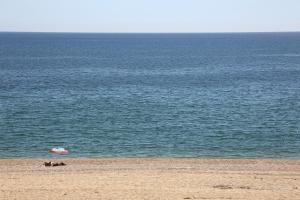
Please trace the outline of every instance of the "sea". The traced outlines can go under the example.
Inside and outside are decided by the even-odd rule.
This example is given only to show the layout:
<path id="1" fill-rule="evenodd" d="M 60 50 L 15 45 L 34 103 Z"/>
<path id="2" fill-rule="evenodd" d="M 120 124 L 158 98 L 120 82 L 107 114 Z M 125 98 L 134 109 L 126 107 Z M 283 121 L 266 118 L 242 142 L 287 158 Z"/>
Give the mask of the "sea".
<path id="1" fill-rule="evenodd" d="M 0 37 L 0 158 L 45 158 L 53 156 L 47 150 L 54 147 L 66 148 L 70 153 L 59 157 L 168 157 L 201 158 L 249 158 L 300 159 L 300 32 L 280 33 L 166 33 L 162 34 L 114 33 L 19 33 L 1 32 Z"/>

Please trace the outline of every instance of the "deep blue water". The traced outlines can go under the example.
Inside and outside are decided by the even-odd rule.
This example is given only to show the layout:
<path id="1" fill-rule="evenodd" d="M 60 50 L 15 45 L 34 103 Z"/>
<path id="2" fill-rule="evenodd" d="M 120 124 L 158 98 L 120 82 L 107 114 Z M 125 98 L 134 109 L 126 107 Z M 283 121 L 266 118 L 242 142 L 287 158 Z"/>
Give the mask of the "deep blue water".
<path id="1" fill-rule="evenodd" d="M 70 151 L 69 157 L 116 157 L 148 156 L 171 157 L 245 157 L 268 158 L 300 158 L 300 33 L 187 34 L 100 34 L 0 33 L 0 157 L 40 157 L 49 156 L 46 149 L 57 146 L 64 147 Z"/>

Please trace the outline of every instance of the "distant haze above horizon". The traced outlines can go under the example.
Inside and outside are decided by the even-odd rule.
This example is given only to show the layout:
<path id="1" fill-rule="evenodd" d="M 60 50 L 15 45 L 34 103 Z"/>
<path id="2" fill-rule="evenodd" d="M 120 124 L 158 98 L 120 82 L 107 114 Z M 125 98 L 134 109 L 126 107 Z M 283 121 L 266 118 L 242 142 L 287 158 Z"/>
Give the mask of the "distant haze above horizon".
<path id="1" fill-rule="evenodd" d="M 300 0 L 226 0 L 222 1 L 218 0 L 153 0 L 149 1 L 143 0 L 112 0 L 108 1 L 86 0 L 45 0 L 41 1 L 37 0 L 1 0 L 0 5 L 0 31 L 23 32 L 110 32 L 121 33 L 134 32 L 138 33 L 149 32 L 166 32 L 170 33 L 175 32 L 240 32 L 271 32 L 294 31 L 300 31 Z"/>

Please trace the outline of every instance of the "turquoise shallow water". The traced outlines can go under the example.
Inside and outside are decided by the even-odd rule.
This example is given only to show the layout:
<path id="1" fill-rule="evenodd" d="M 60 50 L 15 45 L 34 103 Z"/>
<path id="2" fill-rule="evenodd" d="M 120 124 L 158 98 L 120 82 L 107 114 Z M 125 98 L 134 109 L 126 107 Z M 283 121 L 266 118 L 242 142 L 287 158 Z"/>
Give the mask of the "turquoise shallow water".
<path id="1" fill-rule="evenodd" d="M 94 34 L 0 33 L 0 157 L 41 157 L 50 156 L 46 149 L 57 146 L 64 147 L 70 151 L 69 157 L 130 157 L 134 156 L 145 157 L 149 156 L 170 157 L 245 157 L 268 158 L 300 158 L 300 33 L 202 34 Z"/>

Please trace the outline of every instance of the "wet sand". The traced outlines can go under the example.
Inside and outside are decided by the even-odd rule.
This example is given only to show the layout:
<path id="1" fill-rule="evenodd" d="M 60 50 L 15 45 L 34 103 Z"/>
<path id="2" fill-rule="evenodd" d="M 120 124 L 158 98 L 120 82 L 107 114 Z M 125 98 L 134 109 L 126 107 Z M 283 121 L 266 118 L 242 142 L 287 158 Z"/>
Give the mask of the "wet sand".
<path id="1" fill-rule="evenodd" d="M 189 159 L 149 158 L 113 158 L 109 159 L 67 159 L 50 161 L 65 162 L 67 166 L 46 167 L 42 164 L 50 159 L 0 159 L 0 199 L 16 199 L 20 200 L 33 199 L 70 199 L 74 200 L 81 199 L 104 199 L 119 200 L 130 199 L 168 199 L 172 200 L 183 199 L 225 199 L 262 200 L 266 199 L 275 200 L 283 199 L 294 200 L 300 200 L 300 160 L 267 160 L 245 159 Z"/>

